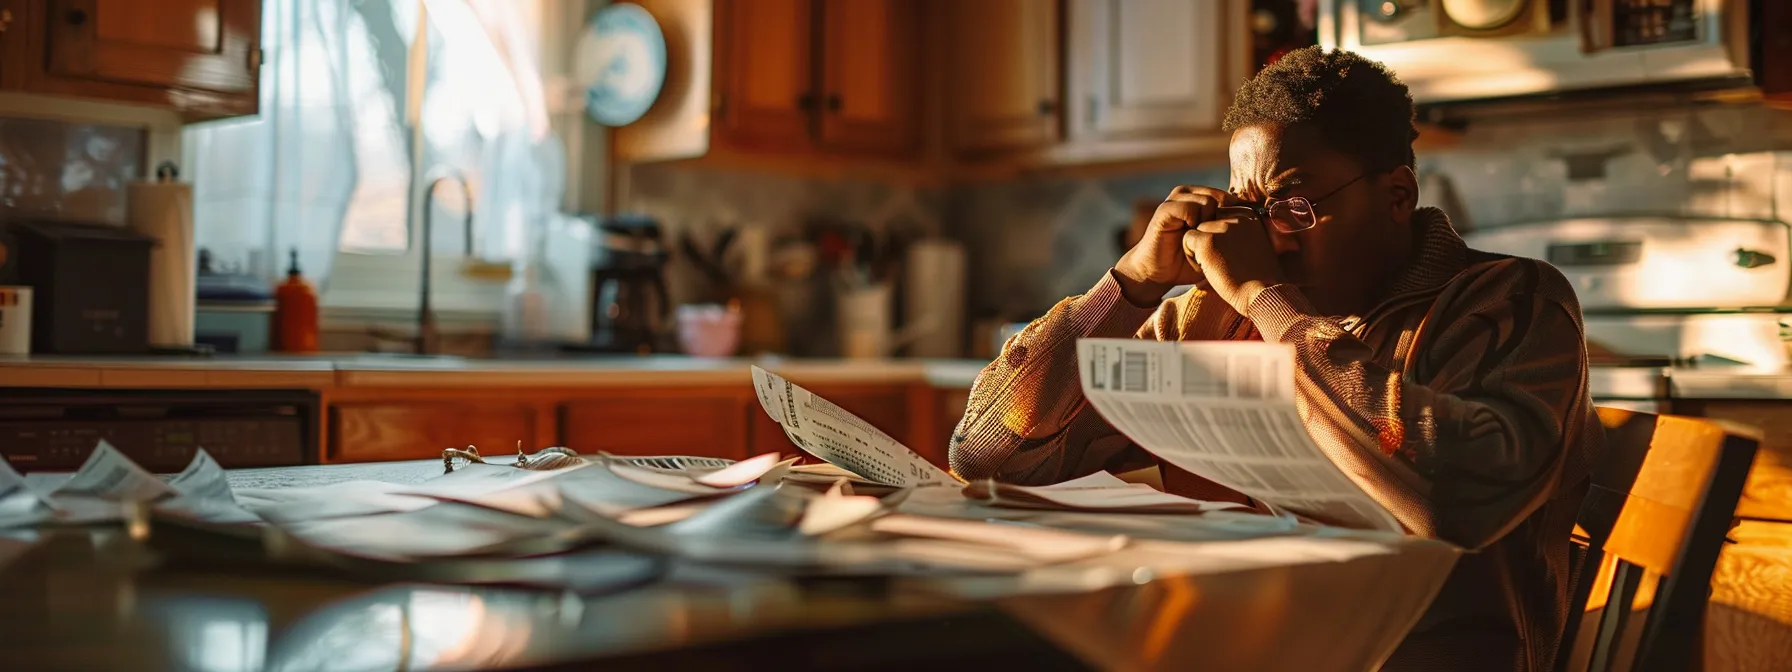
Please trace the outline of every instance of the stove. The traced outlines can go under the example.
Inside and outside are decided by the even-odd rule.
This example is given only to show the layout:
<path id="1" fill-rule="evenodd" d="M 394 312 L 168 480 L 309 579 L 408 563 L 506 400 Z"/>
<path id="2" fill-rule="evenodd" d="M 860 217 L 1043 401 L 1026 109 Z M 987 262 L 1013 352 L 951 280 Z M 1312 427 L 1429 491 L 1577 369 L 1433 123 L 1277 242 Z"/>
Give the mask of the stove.
<path id="1" fill-rule="evenodd" d="M 1757 371 L 1786 369 L 1789 363 L 1785 333 L 1792 321 L 1792 231 L 1784 221 L 1677 217 L 1612 217 L 1539 221 L 1484 230 L 1463 236 L 1471 248 L 1544 260 L 1558 268 L 1573 285 L 1582 308 L 1591 368 L 1590 381 L 1595 403 L 1654 411 L 1668 396 L 1667 379 L 1674 371 L 1710 367 Z"/>

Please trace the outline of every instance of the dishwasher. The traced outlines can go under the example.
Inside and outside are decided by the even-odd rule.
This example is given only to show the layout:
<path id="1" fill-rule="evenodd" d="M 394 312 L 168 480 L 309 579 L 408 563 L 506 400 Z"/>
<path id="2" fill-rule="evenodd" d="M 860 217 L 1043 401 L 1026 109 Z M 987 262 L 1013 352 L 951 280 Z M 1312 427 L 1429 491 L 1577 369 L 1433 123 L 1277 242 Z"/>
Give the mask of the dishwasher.
<path id="1" fill-rule="evenodd" d="M 183 469 L 201 447 L 225 468 L 288 466 L 316 463 L 320 412 L 318 393 L 308 390 L 96 390 L 27 388 L 0 388 L 0 454 L 19 472 L 77 470 L 103 440 L 152 473 L 173 473 Z"/>

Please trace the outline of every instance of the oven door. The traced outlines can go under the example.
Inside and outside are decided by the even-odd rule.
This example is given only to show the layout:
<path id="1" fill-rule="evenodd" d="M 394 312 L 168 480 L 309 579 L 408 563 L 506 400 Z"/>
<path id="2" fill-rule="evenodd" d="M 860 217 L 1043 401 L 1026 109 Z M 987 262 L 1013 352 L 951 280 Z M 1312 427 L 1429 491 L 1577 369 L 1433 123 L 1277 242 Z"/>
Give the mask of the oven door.
<path id="1" fill-rule="evenodd" d="M 1472 249 L 1544 260 L 1557 267 L 1572 284 L 1584 313 L 1653 310 L 1708 311 L 1721 309 L 1772 308 L 1785 304 L 1792 281 L 1792 232 L 1785 223 L 1773 221 L 1663 218 L 1606 218 L 1550 221 L 1499 227 L 1463 236 Z"/>

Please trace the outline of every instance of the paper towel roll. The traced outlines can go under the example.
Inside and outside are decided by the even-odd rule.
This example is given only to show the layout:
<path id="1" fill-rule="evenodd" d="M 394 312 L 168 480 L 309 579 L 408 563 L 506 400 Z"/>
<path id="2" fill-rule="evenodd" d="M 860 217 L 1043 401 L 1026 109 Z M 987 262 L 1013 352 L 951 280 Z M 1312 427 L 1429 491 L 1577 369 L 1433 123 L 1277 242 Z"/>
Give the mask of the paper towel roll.
<path id="1" fill-rule="evenodd" d="M 158 181 L 135 181 L 129 186 L 127 224 L 134 231 L 158 239 L 151 253 L 149 285 L 149 339 L 151 346 L 188 347 L 193 345 L 196 281 L 192 194 L 190 185 L 176 181 L 174 173 L 165 166 L 158 173 Z"/>
<path id="2" fill-rule="evenodd" d="M 965 315 L 966 254 L 962 244 L 944 239 L 923 239 L 911 245 L 906 257 L 904 313 L 907 329 L 915 329 L 918 333 L 909 350 L 912 357 L 953 358 L 961 357 Z"/>

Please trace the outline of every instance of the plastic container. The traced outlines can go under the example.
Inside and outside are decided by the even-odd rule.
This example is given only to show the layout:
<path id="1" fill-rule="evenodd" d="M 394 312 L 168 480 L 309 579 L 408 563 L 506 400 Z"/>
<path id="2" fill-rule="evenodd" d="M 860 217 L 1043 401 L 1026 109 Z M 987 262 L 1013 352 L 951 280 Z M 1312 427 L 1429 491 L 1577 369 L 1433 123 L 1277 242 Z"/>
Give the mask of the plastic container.
<path id="1" fill-rule="evenodd" d="M 295 247 L 290 253 L 290 262 L 286 280 L 277 287 L 274 292 L 275 308 L 273 315 L 273 349 L 278 352 L 289 353 L 312 353 L 318 351 L 318 299 L 315 291 L 302 275 L 299 267 L 297 251 Z"/>

